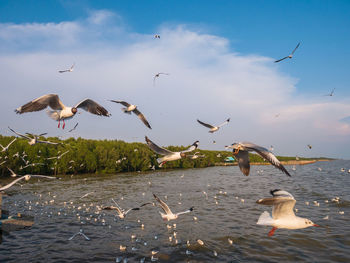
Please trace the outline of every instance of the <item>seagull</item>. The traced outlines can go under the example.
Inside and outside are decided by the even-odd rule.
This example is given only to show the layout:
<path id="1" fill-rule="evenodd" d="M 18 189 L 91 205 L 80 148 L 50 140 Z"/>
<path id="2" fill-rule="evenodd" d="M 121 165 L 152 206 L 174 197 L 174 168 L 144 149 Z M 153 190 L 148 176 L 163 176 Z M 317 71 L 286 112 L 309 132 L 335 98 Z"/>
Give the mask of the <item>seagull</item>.
<path id="1" fill-rule="evenodd" d="M 161 74 L 162 75 L 170 75 L 170 73 L 164 73 L 160 72 L 156 74 L 155 75 L 153 79 L 153 83 L 155 86 L 155 82 L 156 78 L 159 78 Z"/>
<path id="2" fill-rule="evenodd" d="M 126 210 L 126 211 L 119 206 L 115 201 L 113 198 L 112 201 L 117 205 L 115 206 L 110 206 L 104 207 L 101 209 L 106 210 L 116 210 L 118 214 L 119 218 L 124 219 L 129 212 L 133 210 L 140 210 L 140 208 L 146 205 L 150 204 L 152 203 L 147 203 L 143 204 L 139 207 L 133 208 Z"/>
<path id="3" fill-rule="evenodd" d="M 53 159 L 57 159 L 58 160 L 62 158 L 63 156 L 69 152 L 69 150 L 67 150 L 67 151 L 63 153 L 60 155 L 54 157 L 50 157 L 46 159 L 48 160 Z"/>
<path id="4" fill-rule="evenodd" d="M 150 140 L 149 140 L 147 136 L 145 136 L 145 138 L 146 142 L 150 149 L 157 153 L 157 154 L 164 155 L 164 157 L 160 158 L 157 159 L 157 161 L 160 165 L 160 167 L 166 163 L 166 162 L 171 161 L 178 160 L 182 158 L 186 157 L 186 153 L 189 152 L 196 150 L 198 146 L 199 141 L 195 141 L 189 148 L 183 151 L 177 152 L 173 152 L 166 149 L 160 147 L 155 144 Z"/>
<path id="5" fill-rule="evenodd" d="M 284 190 L 277 189 L 270 192 L 273 197 L 261 199 L 257 201 L 258 204 L 269 205 L 273 205 L 272 218 L 267 211 L 263 212 L 260 216 L 257 223 L 259 225 L 267 225 L 274 226 L 268 234 L 269 236 L 273 235 L 275 230 L 279 228 L 292 229 L 299 229 L 306 228 L 312 226 L 319 227 L 319 225 L 315 224 L 309 219 L 299 217 L 294 215 L 293 209 L 295 205 L 296 201 L 292 195 Z"/>
<path id="6" fill-rule="evenodd" d="M 230 119 L 229 117 L 226 121 L 221 124 L 217 126 L 213 126 L 209 124 L 203 122 L 197 119 L 198 122 L 204 126 L 210 129 L 209 132 L 212 133 L 216 132 L 221 127 L 224 125 L 228 124 L 230 120 Z"/>
<path id="7" fill-rule="evenodd" d="M 166 203 L 160 199 L 154 194 L 153 193 L 154 198 L 159 202 L 161 207 L 166 214 L 159 212 L 160 213 L 163 220 L 166 221 L 166 220 L 168 221 L 172 220 L 177 219 L 179 215 L 191 212 L 191 210 L 192 212 L 194 207 L 192 207 L 189 209 L 185 211 L 174 214 L 172 212 Z"/>
<path id="8" fill-rule="evenodd" d="M 333 96 L 335 89 L 335 88 L 331 91 L 332 92 L 323 96 Z"/>
<path id="9" fill-rule="evenodd" d="M 291 59 L 293 57 L 294 53 L 299 46 L 300 46 L 300 41 L 290 55 L 283 58 L 275 61 L 275 63 L 277 63 L 283 60 L 288 58 Z"/>
<path id="10" fill-rule="evenodd" d="M 307 147 L 310 149 L 312 149 L 312 145 L 308 144 Z"/>
<path id="11" fill-rule="evenodd" d="M 76 123 L 74 127 L 67 132 L 71 132 L 75 130 L 78 125 L 78 123 Z"/>
<path id="12" fill-rule="evenodd" d="M 132 112 L 137 115 L 140 120 L 150 129 L 152 129 L 150 125 L 143 114 L 138 110 L 136 105 L 133 105 L 128 103 L 124 101 L 109 100 L 112 102 L 119 103 L 125 106 L 127 108 L 122 108 L 122 110 L 124 113 L 131 114 L 131 112 Z"/>
<path id="13" fill-rule="evenodd" d="M 64 70 L 60 70 L 57 72 L 62 73 L 69 72 L 73 72 L 75 64 L 74 62 L 73 65 L 68 69 Z"/>
<path id="14" fill-rule="evenodd" d="M 153 38 L 158 39 L 156 38 L 160 39 L 160 35 L 157 34 L 153 36 L 155 37 Z"/>
<path id="15" fill-rule="evenodd" d="M 267 149 L 265 148 L 249 142 L 243 142 L 239 143 L 234 143 L 229 147 L 234 149 L 233 150 L 233 154 L 236 158 L 238 162 L 239 167 L 243 174 L 247 176 L 249 175 L 250 169 L 249 153 L 248 152 L 254 151 L 269 162 L 274 166 L 289 176 L 291 176 L 289 173 L 276 157 L 276 156 Z"/>
<path id="16" fill-rule="evenodd" d="M 11 173 L 11 177 L 17 177 L 17 175 L 13 170 L 8 167 L 7 168 Z"/>
<path id="17" fill-rule="evenodd" d="M 66 126 L 64 120 L 72 118 L 77 112 L 77 108 L 81 108 L 93 114 L 103 116 L 109 117 L 110 115 L 106 109 L 94 101 L 90 99 L 85 99 L 80 102 L 72 107 L 68 107 L 63 104 L 59 98 L 57 94 L 47 94 L 35 99 L 20 107 L 14 111 L 18 114 L 22 114 L 22 113 L 38 111 L 42 110 L 50 106 L 53 110 L 48 112 L 49 117 L 59 122 L 58 123 L 58 129 L 60 126 L 60 121 L 63 120 L 63 124 L 62 129 Z"/>
<path id="18" fill-rule="evenodd" d="M 2 187 L 0 187 L 0 191 L 6 190 L 7 189 L 11 187 L 18 182 L 24 179 L 27 181 L 32 177 L 41 178 L 53 179 L 57 179 L 58 178 L 49 176 L 41 175 L 34 175 L 28 174 L 23 176 L 22 176 L 16 179 L 9 184 Z"/>
<path id="19" fill-rule="evenodd" d="M 82 235 L 85 239 L 89 241 L 90 239 L 90 238 L 86 236 L 83 232 L 83 229 L 80 229 L 79 232 L 75 233 L 73 236 L 68 239 L 69 241 L 73 239 L 74 237 L 78 235 Z"/>
<path id="20" fill-rule="evenodd" d="M 28 140 L 29 145 L 35 145 L 37 143 L 43 143 L 55 145 L 61 144 L 62 143 L 58 143 L 47 141 L 43 141 L 38 139 L 39 137 L 47 134 L 48 133 L 44 133 L 37 135 L 26 133 L 26 135 L 21 134 L 15 131 L 9 127 L 8 128 L 17 135 Z M 32 137 L 32 138 L 30 137 L 31 135 Z"/>
<path id="21" fill-rule="evenodd" d="M 192 155 L 188 155 L 186 156 L 193 160 L 196 159 L 200 158 L 204 158 L 205 156 L 206 155 L 201 155 L 199 154 L 201 153 L 197 152 Z"/>
<path id="22" fill-rule="evenodd" d="M 5 148 L 1 143 L 0 145 L 2 149 L 1 152 L 3 152 L 7 151 L 12 143 L 18 139 L 17 138 L 13 139 Z"/>

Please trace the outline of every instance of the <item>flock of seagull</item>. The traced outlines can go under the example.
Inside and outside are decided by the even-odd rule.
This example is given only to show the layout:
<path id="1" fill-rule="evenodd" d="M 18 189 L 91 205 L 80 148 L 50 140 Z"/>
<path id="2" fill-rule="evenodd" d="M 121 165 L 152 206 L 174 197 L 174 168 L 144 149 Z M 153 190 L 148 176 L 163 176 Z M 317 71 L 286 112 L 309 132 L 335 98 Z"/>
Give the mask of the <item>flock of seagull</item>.
<path id="1" fill-rule="evenodd" d="M 282 228 L 287 229 L 300 229 L 312 226 L 319 227 L 308 219 L 299 217 L 295 215 L 293 209 L 296 201 L 292 195 L 286 191 L 279 189 L 270 191 L 272 197 L 260 199 L 256 202 L 258 204 L 272 206 L 272 218 L 267 211 L 262 213 L 257 222 L 258 225 L 264 225 L 273 226 L 268 235 L 272 236 L 276 229 Z M 79 110 L 77 109 L 82 109 L 92 114 L 108 117 L 111 115 L 103 106 L 91 99 L 85 99 L 72 106 L 68 106 L 64 105 L 57 94 L 47 94 L 30 101 L 14 110 L 18 114 L 40 111 L 50 107 L 47 113 L 49 117 L 58 122 L 58 129 L 63 121 L 62 129 L 65 129 L 65 120 L 73 118 Z M 250 172 L 250 167 L 249 152 L 255 152 L 285 174 L 291 176 L 287 170 L 270 150 L 250 142 L 238 142 L 225 147 L 231 149 L 241 171 L 244 175 L 248 176 Z M 200 141 L 196 141 L 186 149 L 182 151 L 174 152 L 159 146 L 145 136 L 145 141 L 149 148 L 157 154 L 162 156 L 157 159 L 160 168 L 167 162 L 187 158 L 195 159 L 201 156 L 197 152 L 193 155 L 187 154 L 196 151 Z M 194 206 L 182 212 L 173 213 L 167 204 L 153 193 L 154 198 L 162 209 L 161 216 L 165 221 L 175 220 L 181 215 L 193 212 Z M 122 111 L 127 114 L 134 113 L 144 124 L 147 128 L 152 129 L 150 124 L 146 118 L 140 111 L 137 106 L 124 101 L 114 100 L 109 101 L 123 105 Z M 27 133 L 22 134 L 8 127 L 12 132 L 18 136 L 27 140 L 30 145 L 34 145 L 38 143 L 43 143 L 55 145 L 60 143 L 40 140 L 39 137 L 47 134 L 45 133 L 35 135 Z M 130 211 L 138 210 L 142 207 L 152 203 L 146 203 L 136 207 L 124 210 L 112 199 L 116 206 L 111 206 L 103 207 L 104 210 L 115 210 L 119 218 L 124 219 Z M 26 175 L 18 178 L 9 184 L 0 188 L 0 192 L 6 190 L 21 180 L 28 180 L 32 177 L 52 179 L 57 177 L 38 175 Z M 198 123 L 209 129 L 209 133 L 217 132 L 223 126 L 229 124 L 230 118 L 217 126 L 206 123 L 197 119 Z M 290 60 L 300 45 L 300 42 L 289 55 L 274 62 L 277 63 L 289 58 Z M 1 145 L 1 152 L 6 152 L 9 148 L 17 139 L 15 138 L 5 147 Z M 158 72 L 153 79 L 153 84 L 162 75 L 169 75 L 169 73 Z M 75 63 L 68 69 L 59 71 L 59 73 L 73 72 Z M 84 232 L 80 231 L 69 239 L 73 239 L 77 235 L 83 235 L 87 239 Z M 18 176 L 9 168 L 12 178 Z M 75 130 L 79 124 L 77 123 L 69 132 Z M 155 35 L 155 38 L 159 39 L 160 35 Z M 334 90 L 328 95 L 333 96 Z M 308 145 L 309 149 L 313 146 Z M 51 158 L 60 158 L 60 156 Z"/>

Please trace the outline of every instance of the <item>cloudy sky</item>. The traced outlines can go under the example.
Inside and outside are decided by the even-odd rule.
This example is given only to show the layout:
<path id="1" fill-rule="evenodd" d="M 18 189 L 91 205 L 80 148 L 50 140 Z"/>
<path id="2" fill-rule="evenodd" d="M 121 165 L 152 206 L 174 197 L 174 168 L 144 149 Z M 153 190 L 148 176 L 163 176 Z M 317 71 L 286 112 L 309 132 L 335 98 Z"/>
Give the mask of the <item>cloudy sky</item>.
<path id="1" fill-rule="evenodd" d="M 0 6 L 0 47 L 1 103 L 0 134 L 10 135 L 7 125 L 20 132 L 48 133 L 52 136 L 77 137 L 103 139 L 117 139 L 143 142 L 145 134 L 159 145 L 188 145 L 200 139 L 200 148 L 222 150 L 224 145 L 239 141 L 251 141 L 266 147 L 273 145 L 278 155 L 350 158 L 350 69 L 350 3 L 345 1 L 300 1 L 292 5 L 284 1 L 173 1 L 73 1 L 1 1 Z M 67 122 L 65 131 L 57 128 L 57 123 L 47 117 L 45 111 L 16 115 L 14 109 L 37 97 L 48 93 L 58 93 L 64 104 L 72 106 L 84 98 L 92 98 L 107 108 L 112 114 L 111 118 L 99 117 L 83 112 Z M 148 119 L 153 129 L 147 129 L 136 117 L 122 113 L 120 105 L 109 102 L 109 99 L 124 100 L 137 105 Z M 232 121 L 215 134 L 209 134 L 207 129 L 197 123 L 196 119 L 213 124 L 219 124 L 230 117 Z M 293 59 L 274 64 L 274 60 L 288 55 L 298 42 L 302 42 Z M 71 73 L 58 74 L 58 70 L 70 67 L 75 62 L 75 70 Z M 169 72 L 169 76 L 161 76 L 153 86 L 153 76 L 159 72 Z M 79 125 L 74 133 L 67 132 L 77 121 Z M 335 88 L 334 97 L 325 96 Z M 314 145 L 311 150 L 307 148 L 307 144 Z M 155 39 L 154 34 L 159 34 L 161 38 Z"/>

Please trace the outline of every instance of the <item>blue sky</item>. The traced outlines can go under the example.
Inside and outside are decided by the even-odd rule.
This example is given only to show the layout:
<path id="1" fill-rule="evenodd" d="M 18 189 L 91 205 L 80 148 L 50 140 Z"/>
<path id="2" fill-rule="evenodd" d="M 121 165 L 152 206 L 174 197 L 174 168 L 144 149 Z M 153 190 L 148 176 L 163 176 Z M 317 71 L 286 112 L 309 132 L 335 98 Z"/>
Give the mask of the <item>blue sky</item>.
<path id="1" fill-rule="evenodd" d="M 131 141 L 135 138 L 140 141 L 146 133 L 154 141 L 163 145 L 174 144 L 189 144 L 200 136 L 203 149 L 218 149 L 229 142 L 249 140 L 267 146 L 273 144 L 278 154 L 290 155 L 325 156 L 350 158 L 350 127 L 347 118 L 350 114 L 349 68 L 350 54 L 350 1 L 344 1 L 8 1 L 0 1 L 0 8 L 0 53 L 4 84 L 1 88 L 13 87 L 13 94 L 9 92 L 6 102 L 11 110 L 32 99 L 46 93 L 48 86 L 64 100 L 71 97 L 67 92 L 71 90 L 70 85 L 75 85 L 79 96 L 96 96 L 103 101 L 110 98 L 130 100 L 146 110 L 151 123 L 155 123 L 154 129 L 150 132 L 137 125 L 137 119 L 121 116 L 117 105 L 107 105 L 115 118 L 114 122 L 138 130 L 132 134 L 117 126 L 109 126 L 110 119 L 99 124 L 107 130 L 118 129 L 118 134 L 105 131 L 100 133 L 91 126 L 81 131 L 81 136 L 96 138 L 117 138 Z M 200 118 L 208 122 L 219 123 L 231 116 L 232 123 L 213 137 L 219 142 L 215 145 L 209 143 L 213 138 L 201 127 L 191 121 Z M 6 127 L 10 124 L 20 130 L 29 128 L 28 123 L 31 117 L 12 115 L 1 120 L 1 133 L 7 134 Z M 150 74 L 150 80 L 157 71 L 171 71 L 170 77 L 159 81 L 159 89 L 147 92 L 148 87 L 140 87 Z M 54 67 L 52 72 L 73 62 L 77 63 L 76 71 L 70 76 L 51 75 L 50 67 Z M 56 136 L 63 132 L 53 129 L 54 123 L 42 113 L 33 113 L 42 121 L 48 122 L 43 128 Z M 275 65 L 272 60 L 288 55 L 298 42 L 302 42 L 293 59 Z M 154 105 L 160 101 L 171 107 L 162 115 Z M 103 65 L 123 68 L 123 74 L 106 70 Z M 82 113 L 81 122 L 95 121 L 95 118 Z M 154 33 L 161 33 L 161 40 L 154 46 Z M 315 145 L 311 152 L 303 148 L 308 142 Z M 97 95 L 93 85 L 103 84 L 106 88 L 100 88 Z M 325 97 L 333 88 L 337 89 L 334 97 Z M 179 105 L 171 105 L 168 100 L 177 99 Z M 140 83 L 129 79 L 139 74 Z M 87 81 L 92 72 L 96 72 L 93 80 Z M 267 117 L 278 113 L 280 117 L 275 119 Z M 31 75 L 22 71 L 30 66 Z M 35 68 L 41 69 L 45 76 L 36 72 Z M 164 115 L 173 121 L 164 121 Z"/>

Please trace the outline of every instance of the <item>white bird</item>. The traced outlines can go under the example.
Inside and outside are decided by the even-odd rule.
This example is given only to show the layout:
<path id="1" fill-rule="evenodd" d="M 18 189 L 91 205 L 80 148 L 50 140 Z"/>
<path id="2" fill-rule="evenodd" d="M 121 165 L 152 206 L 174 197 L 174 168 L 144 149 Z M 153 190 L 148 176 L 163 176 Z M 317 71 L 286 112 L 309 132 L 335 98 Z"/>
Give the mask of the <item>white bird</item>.
<path id="1" fill-rule="evenodd" d="M 200 155 L 199 152 L 195 152 L 197 153 L 194 153 L 194 155 L 188 155 L 186 156 L 193 160 L 200 158 L 204 158 L 206 156 L 204 155 Z"/>
<path id="2" fill-rule="evenodd" d="M 50 157 L 46 159 L 48 160 L 55 159 L 59 160 L 60 159 L 66 154 L 70 151 L 68 149 L 67 151 L 63 153 L 60 155 L 54 157 Z"/>
<path id="3" fill-rule="evenodd" d="M 8 167 L 7 168 L 11 173 L 11 177 L 17 177 L 17 175 L 13 170 Z"/>
<path id="4" fill-rule="evenodd" d="M 150 149 L 157 153 L 157 154 L 164 155 L 164 157 L 160 158 L 157 159 L 157 161 L 160 165 L 160 167 L 166 163 L 166 162 L 171 161 L 178 160 L 186 157 L 186 153 L 189 152 L 193 151 L 196 149 L 197 149 L 199 141 L 195 141 L 189 148 L 183 151 L 177 152 L 173 152 L 166 149 L 160 147 L 155 144 L 150 140 L 149 140 L 147 136 L 145 136 L 145 138 L 146 142 Z"/>
<path id="5" fill-rule="evenodd" d="M 5 148 L 1 143 L 0 145 L 2 149 L 1 153 L 2 152 L 4 152 L 8 150 L 11 144 L 17 140 L 17 138 L 13 139 Z"/>
<path id="6" fill-rule="evenodd" d="M 335 87 L 331 92 L 331 93 L 324 95 L 327 96 L 333 96 L 335 89 Z"/>
<path id="7" fill-rule="evenodd" d="M 41 175 L 34 175 L 29 174 L 22 176 L 16 179 L 7 185 L 6 185 L 2 187 L 0 187 L 0 191 L 2 191 L 7 189 L 11 187 L 18 182 L 24 179 L 27 181 L 32 177 L 41 178 L 52 179 L 56 179 L 58 178 L 49 176 Z"/>
<path id="8" fill-rule="evenodd" d="M 291 59 L 293 57 L 294 53 L 300 45 L 300 41 L 290 55 L 287 56 L 281 59 L 275 61 L 275 63 L 277 63 L 283 60 L 288 58 Z"/>
<path id="9" fill-rule="evenodd" d="M 307 147 L 310 149 L 312 149 L 312 145 L 308 144 Z"/>
<path id="10" fill-rule="evenodd" d="M 189 209 L 185 211 L 181 212 L 179 212 L 175 214 L 171 211 L 167 204 L 159 198 L 154 194 L 153 195 L 155 198 L 159 203 L 161 207 L 166 214 L 159 212 L 160 213 L 163 220 L 166 221 L 166 220 L 168 221 L 172 220 L 177 219 L 179 215 L 188 213 L 192 211 L 193 211 L 194 206 Z"/>
<path id="11" fill-rule="evenodd" d="M 238 162 L 239 167 L 243 174 L 247 175 L 248 176 L 250 171 L 250 167 L 249 152 L 253 151 L 257 152 L 260 156 L 269 162 L 274 166 L 282 171 L 289 176 L 291 176 L 289 173 L 276 157 L 276 156 L 267 149 L 265 148 L 249 142 L 243 142 L 239 143 L 234 143 L 229 147 L 234 149 L 233 150 L 233 154 L 236 158 Z"/>
<path id="12" fill-rule="evenodd" d="M 146 205 L 150 204 L 152 203 L 147 203 L 143 204 L 139 207 L 133 208 L 131 208 L 127 210 L 122 209 L 115 201 L 113 198 L 112 201 L 117 205 L 115 206 L 108 206 L 101 208 L 104 210 L 116 210 L 118 214 L 119 218 L 124 219 L 129 212 L 133 210 L 140 210 L 140 208 Z"/>
<path id="13" fill-rule="evenodd" d="M 68 69 L 64 70 L 60 70 L 57 72 L 62 73 L 69 72 L 73 72 L 75 64 L 74 62 L 73 65 Z"/>
<path id="14" fill-rule="evenodd" d="M 60 126 L 60 122 L 62 119 L 63 123 L 63 130 L 65 126 L 65 119 L 69 119 L 73 117 L 77 113 L 77 109 L 81 108 L 93 114 L 103 116 L 109 117 L 110 115 L 106 109 L 94 101 L 90 99 L 85 99 L 77 104 L 73 107 L 68 107 L 63 104 L 59 98 L 58 94 L 47 94 L 35 99 L 16 109 L 15 112 L 18 114 L 29 112 L 40 111 L 50 106 L 54 110 L 48 111 L 49 118 L 50 117 L 58 122 L 58 129 Z"/>
<path id="15" fill-rule="evenodd" d="M 29 145 L 34 145 L 38 143 L 43 143 L 55 145 L 60 144 L 62 143 L 57 143 L 53 142 L 40 140 L 38 139 L 39 137 L 47 134 L 48 133 L 44 133 L 37 135 L 26 133 L 26 135 L 22 134 L 19 133 L 9 127 L 8 128 L 17 135 L 28 140 Z M 33 137 L 30 137 L 31 136 Z"/>
<path id="16" fill-rule="evenodd" d="M 229 123 L 230 119 L 229 117 L 226 121 L 221 124 L 217 126 L 214 126 L 203 122 L 197 119 L 197 122 L 206 127 L 210 129 L 209 131 L 210 133 L 214 133 L 215 131 L 219 130 L 219 128 Z"/>
<path id="17" fill-rule="evenodd" d="M 155 33 L 154 38 L 158 39 L 156 38 L 160 39 L 160 35 L 156 34 Z"/>
<path id="18" fill-rule="evenodd" d="M 122 108 L 122 110 L 124 113 L 131 114 L 131 112 L 132 112 L 137 115 L 140 120 L 150 129 L 152 129 L 149 123 L 146 119 L 144 115 L 138 110 L 136 105 L 133 105 L 128 103 L 124 101 L 120 101 L 110 100 L 112 102 L 119 103 L 125 106 L 127 108 Z"/>
<path id="19" fill-rule="evenodd" d="M 273 227 L 268 234 L 269 236 L 273 235 L 275 230 L 279 228 L 290 229 L 299 229 L 306 228 L 312 226 L 319 227 L 319 225 L 315 224 L 309 219 L 299 217 L 295 215 L 293 209 L 295 205 L 296 201 L 292 195 L 284 190 L 277 189 L 270 192 L 273 197 L 261 199 L 257 201 L 258 204 L 269 205 L 273 206 L 272 217 L 270 215 L 267 211 L 263 212 L 260 216 L 257 223 L 259 225 L 268 225 Z"/>
<path id="20" fill-rule="evenodd" d="M 170 75 L 170 73 L 164 73 L 160 72 L 156 74 L 155 75 L 153 79 L 153 83 L 155 86 L 155 82 L 156 78 L 159 78 L 161 74 L 162 75 Z"/>

